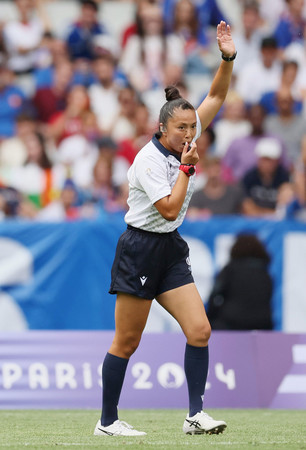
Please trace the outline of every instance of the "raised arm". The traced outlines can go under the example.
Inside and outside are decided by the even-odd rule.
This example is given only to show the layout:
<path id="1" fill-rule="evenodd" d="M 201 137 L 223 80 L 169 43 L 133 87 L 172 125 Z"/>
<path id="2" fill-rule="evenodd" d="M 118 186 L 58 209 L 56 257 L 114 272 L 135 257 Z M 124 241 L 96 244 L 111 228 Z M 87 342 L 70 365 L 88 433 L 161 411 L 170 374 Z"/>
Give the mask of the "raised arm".
<path id="1" fill-rule="evenodd" d="M 222 57 L 220 65 L 213 80 L 209 93 L 197 109 L 203 130 L 207 128 L 221 107 L 226 97 L 229 87 L 231 79 L 234 61 L 236 54 L 236 49 L 231 34 L 230 26 L 223 21 L 221 21 L 217 27 L 217 40 L 219 48 L 222 54 Z"/>

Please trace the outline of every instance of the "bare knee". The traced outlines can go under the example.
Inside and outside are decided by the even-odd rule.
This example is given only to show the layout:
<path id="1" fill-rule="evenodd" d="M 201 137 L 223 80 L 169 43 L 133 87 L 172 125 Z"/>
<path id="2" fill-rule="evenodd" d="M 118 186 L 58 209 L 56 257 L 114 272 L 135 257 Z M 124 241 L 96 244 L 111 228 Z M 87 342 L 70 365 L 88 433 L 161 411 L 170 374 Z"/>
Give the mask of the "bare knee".
<path id="1" fill-rule="evenodd" d="M 113 354 L 120 357 L 125 358 L 127 359 L 131 357 L 134 352 L 135 352 L 139 345 L 141 337 L 141 335 L 130 333 L 131 334 L 126 334 L 118 336 L 115 336 L 114 340 L 109 351 Z"/>
<path id="2" fill-rule="evenodd" d="M 211 333 L 211 328 L 209 323 L 208 322 L 206 323 L 196 324 L 190 328 L 186 334 L 187 341 L 190 345 L 202 347 L 203 346 L 207 346 Z"/>

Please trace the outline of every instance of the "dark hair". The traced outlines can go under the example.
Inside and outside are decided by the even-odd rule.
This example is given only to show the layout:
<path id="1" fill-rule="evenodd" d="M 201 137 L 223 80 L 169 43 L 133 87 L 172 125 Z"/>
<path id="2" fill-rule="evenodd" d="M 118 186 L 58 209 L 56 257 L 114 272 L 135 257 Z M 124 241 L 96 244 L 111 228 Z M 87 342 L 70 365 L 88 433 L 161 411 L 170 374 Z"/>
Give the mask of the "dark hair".
<path id="1" fill-rule="evenodd" d="M 193 13 L 189 24 L 192 37 L 197 38 L 199 27 L 199 16 L 198 18 L 196 7 L 193 1 L 189 0 L 188 0 L 191 5 L 193 8 Z M 178 13 L 177 11 L 179 7 L 179 2 L 176 2 L 174 10 L 173 31 L 175 32 L 179 32 Z"/>
<path id="2" fill-rule="evenodd" d="M 264 37 L 261 42 L 261 49 L 268 48 L 270 48 L 277 49 L 278 47 L 277 41 L 274 36 L 267 36 L 269 37 Z"/>
<path id="3" fill-rule="evenodd" d="M 159 118 L 159 123 L 166 125 L 170 117 L 173 117 L 173 113 L 175 109 L 190 110 L 195 110 L 191 103 L 181 97 L 179 90 L 173 85 L 165 87 L 165 91 L 166 97 L 167 102 L 163 105 L 160 111 Z"/>
<path id="4" fill-rule="evenodd" d="M 81 0 L 80 2 L 82 6 L 88 6 L 92 7 L 95 11 L 98 11 L 98 5 L 96 1 L 94 0 Z"/>
<path id="5" fill-rule="evenodd" d="M 234 244 L 231 249 L 230 255 L 232 259 L 235 259 L 251 257 L 261 259 L 268 263 L 270 262 L 270 256 L 267 251 L 263 243 L 258 239 L 256 235 L 252 234 L 243 233 L 238 235 Z"/>
<path id="6" fill-rule="evenodd" d="M 33 133 L 33 137 L 34 135 L 38 141 L 41 148 L 41 154 L 40 163 L 40 167 L 43 169 L 50 169 L 52 168 L 52 164 L 47 154 L 46 146 L 46 142 L 44 137 L 41 133 L 34 131 Z M 28 160 L 24 163 L 27 164 Z"/>

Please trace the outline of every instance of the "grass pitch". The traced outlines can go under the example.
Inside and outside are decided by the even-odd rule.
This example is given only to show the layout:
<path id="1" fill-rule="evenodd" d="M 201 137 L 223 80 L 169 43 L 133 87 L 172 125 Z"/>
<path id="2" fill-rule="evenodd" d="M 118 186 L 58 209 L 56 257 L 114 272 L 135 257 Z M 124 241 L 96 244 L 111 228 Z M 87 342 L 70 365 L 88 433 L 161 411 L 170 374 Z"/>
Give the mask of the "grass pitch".
<path id="1" fill-rule="evenodd" d="M 137 438 L 93 436 L 94 427 L 99 417 L 100 412 L 92 410 L 22 410 L 14 411 L 10 410 L 0 411 L 0 449 L 35 449 L 39 450 L 60 448 L 67 449 L 96 449 L 100 448 L 139 449 L 147 449 L 160 448 L 161 450 L 199 448 L 226 449 L 246 449 L 252 448 L 269 450 L 288 449 L 306 449 L 306 410 L 301 411 L 285 410 L 232 410 L 207 410 L 216 419 L 226 420 L 228 427 L 224 433 L 219 435 L 204 435 L 186 436 L 182 431 L 182 426 L 186 411 L 180 410 L 120 410 L 120 419 L 125 420 L 136 428 L 147 432 L 147 436 Z"/>

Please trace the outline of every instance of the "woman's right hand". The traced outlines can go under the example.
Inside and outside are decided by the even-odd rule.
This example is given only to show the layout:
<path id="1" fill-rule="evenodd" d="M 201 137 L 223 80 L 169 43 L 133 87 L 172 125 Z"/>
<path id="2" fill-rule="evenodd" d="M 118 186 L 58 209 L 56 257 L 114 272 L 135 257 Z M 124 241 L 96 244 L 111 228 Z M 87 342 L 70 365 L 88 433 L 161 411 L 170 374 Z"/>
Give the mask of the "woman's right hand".
<path id="1" fill-rule="evenodd" d="M 197 152 L 197 144 L 194 142 L 191 143 L 190 150 L 188 150 L 190 144 L 187 142 L 186 141 L 181 157 L 181 164 L 191 164 L 196 165 L 199 160 L 199 156 Z"/>

